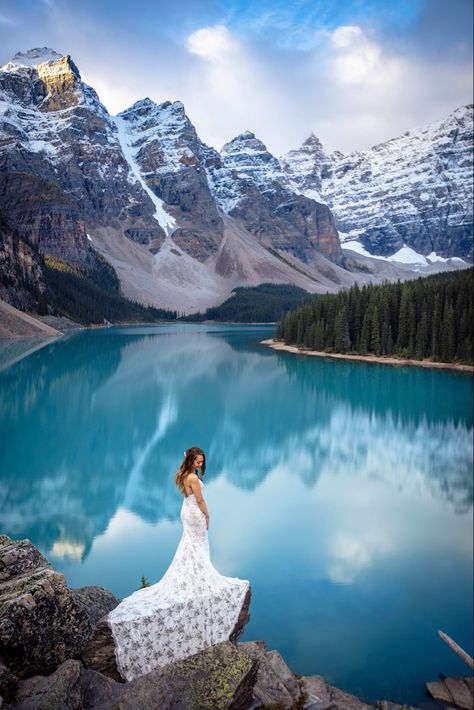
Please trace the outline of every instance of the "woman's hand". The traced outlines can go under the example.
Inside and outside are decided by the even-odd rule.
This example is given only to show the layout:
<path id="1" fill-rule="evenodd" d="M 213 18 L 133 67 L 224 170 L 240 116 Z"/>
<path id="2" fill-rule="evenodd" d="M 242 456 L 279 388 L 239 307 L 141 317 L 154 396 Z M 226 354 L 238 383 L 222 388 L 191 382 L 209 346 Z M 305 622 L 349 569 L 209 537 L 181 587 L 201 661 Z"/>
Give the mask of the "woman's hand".
<path id="1" fill-rule="evenodd" d="M 206 528 L 209 529 L 209 523 L 210 517 L 208 513 L 206 516 L 205 514 L 206 524 Z"/>

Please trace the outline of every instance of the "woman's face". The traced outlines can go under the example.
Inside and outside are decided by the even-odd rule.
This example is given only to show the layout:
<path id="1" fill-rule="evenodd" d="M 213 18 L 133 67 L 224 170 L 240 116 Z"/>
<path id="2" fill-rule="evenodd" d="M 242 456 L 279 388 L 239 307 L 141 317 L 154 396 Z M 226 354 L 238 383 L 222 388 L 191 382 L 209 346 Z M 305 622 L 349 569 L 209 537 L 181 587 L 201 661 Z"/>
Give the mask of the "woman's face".
<path id="1" fill-rule="evenodd" d="M 203 456 L 199 454 L 195 457 L 193 465 L 195 469 L 201 469 L 203 464 L 204 460 Z"/>

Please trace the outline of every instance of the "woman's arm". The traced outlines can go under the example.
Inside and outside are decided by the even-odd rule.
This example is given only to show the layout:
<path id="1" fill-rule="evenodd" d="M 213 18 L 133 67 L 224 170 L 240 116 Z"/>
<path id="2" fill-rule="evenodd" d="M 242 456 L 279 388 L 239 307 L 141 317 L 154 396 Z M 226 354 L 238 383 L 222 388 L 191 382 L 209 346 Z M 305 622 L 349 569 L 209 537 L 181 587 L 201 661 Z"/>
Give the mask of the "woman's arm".
<path id="1" fill-rule="evenodd" d="M 202 495 L 202 490 L 197 475 L 193 473 L 188 476 L 188 481 L 191 488 L 195 497 L 197 503 L 200 509 L 205 516 L 206 520 L 206 524 L 207 530 L 209 527 L 209 513 L 206 504 Z"/>

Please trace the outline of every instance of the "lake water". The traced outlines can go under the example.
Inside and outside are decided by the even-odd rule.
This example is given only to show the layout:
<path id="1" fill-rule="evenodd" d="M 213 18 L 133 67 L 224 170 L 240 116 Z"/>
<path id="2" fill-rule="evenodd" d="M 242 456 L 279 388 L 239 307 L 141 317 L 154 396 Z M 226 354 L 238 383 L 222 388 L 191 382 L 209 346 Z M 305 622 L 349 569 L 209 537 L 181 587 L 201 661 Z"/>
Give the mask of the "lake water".
<path id="1" fill-rule="evenodd" d="M 463 374 L 407 367 L 402 368 L 301 357 L 269 350 L 258 343 L 274 331 L 266 326 L 206 326 L 186 324 L 115 328 L 81 332 L 40 348 L 0 371 L 0 530 L 15 538 L 30 538 L 72 586 L 103 585 L 122 598 L 138 587 L 142 574 L 153 584 L 167 569 L 180 537 L 180 497 L 173 478 L 185 448 L 200 445 L 208 456 L 205 495 L 211 515 L 210 539 L 213 562 L 222 574 L 250 579 L 252 587 L 251 619 L 242 640 L 265 639 L 270 650 L 277 647 L 295 673 L 324 675 L 329 682 L 372 701 L 382 698 L 419 705 L 424 702 L 424 683 L 442 674 L 467 674 L 467 668 L 436 635 L 442 628 L 472 654 L 472 548 L 473 456 L 472 379 Z"/>

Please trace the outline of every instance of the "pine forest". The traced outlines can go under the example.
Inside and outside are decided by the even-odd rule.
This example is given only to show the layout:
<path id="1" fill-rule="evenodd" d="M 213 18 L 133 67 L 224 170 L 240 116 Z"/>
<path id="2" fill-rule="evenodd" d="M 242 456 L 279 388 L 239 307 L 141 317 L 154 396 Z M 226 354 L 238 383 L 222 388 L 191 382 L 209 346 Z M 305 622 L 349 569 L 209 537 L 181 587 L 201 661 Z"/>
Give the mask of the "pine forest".
<path id="1" fill-rule="evenodd" d="M 473 268 L 465 270 L 432 276 L 411 281 L 360 286 L 356 285 L 335 295 L 320 295 L 286 315 L 277 325 L 276 338 L 297 347 L 320 351 L 365 355 L 388 356 L 423 360 L 428 359 L 443 362 L 473 363 Z"/>

